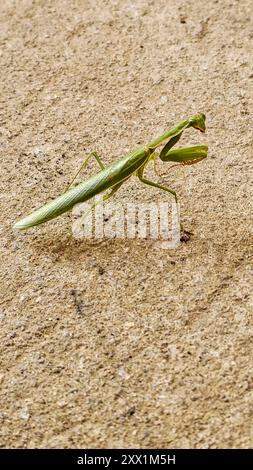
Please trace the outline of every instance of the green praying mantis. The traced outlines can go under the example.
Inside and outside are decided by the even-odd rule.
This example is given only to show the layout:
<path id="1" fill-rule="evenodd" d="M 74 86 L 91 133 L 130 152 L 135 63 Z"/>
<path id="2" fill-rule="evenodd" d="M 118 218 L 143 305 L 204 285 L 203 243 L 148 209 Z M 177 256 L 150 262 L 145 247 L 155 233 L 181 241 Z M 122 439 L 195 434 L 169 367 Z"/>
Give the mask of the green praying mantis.
<path id="1" fill-rule="evenodd" d="M 14 228 L 20 229 L 24 230 L 49 221 L 70 210 L 78 203 L 84 202 L 109 189 L 111 190 L 98 201 L 91 205 L 90 211 L 98 204 L 107 200 L 115 194 L 125 181 L 129 179 L 132 175 L 136 175 L 142 183 L 159 189 L 171 194 L 177 203 L 178 199 L 176 192 L 168 187 L 157 183 L 144 177 L 144 170 L 149 162 L 153 160 L 156 170 L 156 150 L 161 144 L 166 143 L 159 154 L 159 158 L 164 162 L 172 162 L 182 165 L 189 165 L 197 163 L 207 157 L 208 146 L 202 145 L 172 150 L 171 149 L 179 140 L 182 135 L 183 131 L 190 127 L 200 130 L 201 132 L 205 132 L 205 114 L 199 113 L 183 121 L 146 145 L 142 145 L 115 162 L 107 166 L 103 164 L 100 156 L 95 151 L 88 155 L 65 192 L 22 219 L 15 223 Z M 87 166 L 88 162 L 94 156 L 101 169 L 98 173 L 90 177 L 85 181 L 73 186 L 73 184 L 80 172 Z"/>

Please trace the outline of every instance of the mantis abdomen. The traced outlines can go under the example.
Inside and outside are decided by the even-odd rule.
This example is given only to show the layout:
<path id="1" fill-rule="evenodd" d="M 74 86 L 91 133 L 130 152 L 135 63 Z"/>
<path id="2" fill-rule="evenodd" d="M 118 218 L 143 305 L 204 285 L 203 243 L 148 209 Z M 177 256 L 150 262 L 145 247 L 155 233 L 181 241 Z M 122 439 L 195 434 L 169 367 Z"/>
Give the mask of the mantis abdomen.
<path id="1" fill-rule="evenodd" d="M 92 176 L 85 181 L 70 189 L 53 200 L 47 203 L 15 224 L 15 228 L 22 229 L 26 229 L 46 222 L 72 209 L 75 204 L 84 202 L 114 186 L 122 181 L 123 181 L 145 162 L 148 153 L 143 147 L 143 151 L 138 150 L 138 155 L 136 159 L 136 151 L 129 154 L 125 157 L 109 165 L 98 173 Z"/>

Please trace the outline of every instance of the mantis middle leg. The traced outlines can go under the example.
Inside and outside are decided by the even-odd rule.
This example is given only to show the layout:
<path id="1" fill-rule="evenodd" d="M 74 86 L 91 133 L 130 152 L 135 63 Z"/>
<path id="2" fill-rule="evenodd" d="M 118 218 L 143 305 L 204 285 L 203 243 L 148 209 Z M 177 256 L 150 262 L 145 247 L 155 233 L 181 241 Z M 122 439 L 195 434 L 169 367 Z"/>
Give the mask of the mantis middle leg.
<path id="1" fill-rule="evenodd" d="M 176 204 L 177 202 L 178 204 L 178 199 L 177 195 L 175 191 L 167 187 L 154 182 L 143 177 L 143 174 L 145 166 L 144 164 L 137 172 L 137 175 L 141 182 L 151 186 L 162 190 L 168 192 L 174 196 Z M 180 223 L 181 235 L 180 239 L 185 242 L 189 240 L 192 233 L 193 232 L 185 231 L 183 227 L 181 221 Z"/>
<path id="2" fill-rule="evenodd" d="M 155 187 L 164 191 L 168 192 L 174 196 L 176 204 L 177 202 L 178 204 L 178 199 L 177 195 L 175 191 L 167 187 L 154 182 L 143 177 L 143 174 L 145 166 L 144 164 L 137 172 L 137 175 L 141 182 L 142 182 L 148 185 Z"/>

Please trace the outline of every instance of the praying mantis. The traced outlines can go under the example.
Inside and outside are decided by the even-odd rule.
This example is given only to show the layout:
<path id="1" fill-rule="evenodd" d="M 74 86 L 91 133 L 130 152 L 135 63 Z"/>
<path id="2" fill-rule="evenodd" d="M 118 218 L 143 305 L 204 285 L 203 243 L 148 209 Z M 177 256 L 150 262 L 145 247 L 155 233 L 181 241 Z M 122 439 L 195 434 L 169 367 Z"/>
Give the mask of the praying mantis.
<path id="1" fill-rule="evenodd" d="M 146 145 L 141 146 L 110 165 L 104 166 L 100 156 L 95 152 L 90 153 L 86 158 L 75 176 L 66 191 L 54 199 L 15 223 L 14 228 L 24 230 L 49 221 L 70 210 L 78 203 L 84 202 L 109 189 L 111 190 L 99 200 L 91 205 L 90 211 L 98 204 L 107 200 L 117 192 L 124 182 L 128 180 L 131 176 L 136 175 L 142 183 L 164 191 L 172 195 L 178 204 L 178 198 L 176 192 L 168 187 L 155 182 L 144 177 L 144 170 L 149 162 L 153 160 L 155 166 L 157 157 L 156 150 L 161 144 L 166 143 L 158 155 L 163 162 L 173 162 L 180 165 L 189 165 L 197 163 L 207 157 L 208 146 L 204 145 L 196 146 L 171 150 L 173 146 L 177 143 L 182 135 L 183 131 L 190 127 L 200 130 L 201 132 L 205 132 L 205 115 L 201 112 L 187 119 L 180 122 L 174 127 L 169 130 Z M 95 158 L 100 167 L 100 171 L 83 182 L 73 186 L 73 184 L 80 172 L 85 168 L 92 157 Z M 185 232 L 186 235 L 191 232 Z"/>

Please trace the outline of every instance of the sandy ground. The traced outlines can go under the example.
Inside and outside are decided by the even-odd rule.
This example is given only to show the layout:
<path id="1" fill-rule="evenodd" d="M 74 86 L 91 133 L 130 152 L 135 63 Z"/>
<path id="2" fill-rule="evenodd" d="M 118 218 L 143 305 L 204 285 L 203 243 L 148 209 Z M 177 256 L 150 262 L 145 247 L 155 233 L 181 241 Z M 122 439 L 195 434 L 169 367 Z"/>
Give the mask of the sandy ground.
<path id="1" fill-rule="evenodd" d="M 250 113 L 252 109 L 252 2 L 248 0 L 185 1 L 177 0 L 46 1 L 38 0 L 0 0 L 0 46 L 1 242 L 1 296 L 0 443 L 2 447 L 142 447 L 207 448 L 252 446 L 252 255 L 250 171 L 252 128 Z M 207 133 L 203 136 L 193 130 L 187 131 L 182 143 L 208 143 L 210 150 L 207 161 L 171 173 L 169 180 L 180 195 L 183 222 L 194 233 L 189 243 L 181 243 L 177 249 L 162 249 L 156 240 L 74 240 L 71 231 L 73 217 L 70 213 L 40 227 L 21 233 L 11 229 L 14 221 L 62 191 L 82 162 L 85 153 L 92 150 L 100 152 L 107 163 L 141 143 L 145 143 L 175 123 L 198 111 L 204 111 L 207 116 Z M 157 201 L 159 191 L 148 188 L 134 179 L 119 190 L 117 200 Z M 90 171 L 98 170 L 92 163 Z"/>

